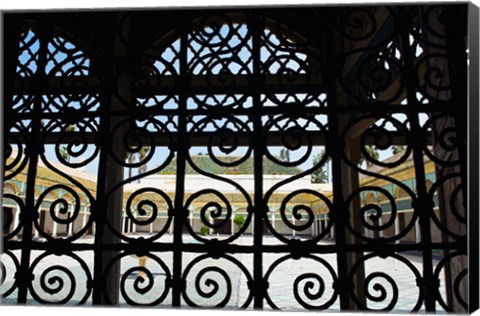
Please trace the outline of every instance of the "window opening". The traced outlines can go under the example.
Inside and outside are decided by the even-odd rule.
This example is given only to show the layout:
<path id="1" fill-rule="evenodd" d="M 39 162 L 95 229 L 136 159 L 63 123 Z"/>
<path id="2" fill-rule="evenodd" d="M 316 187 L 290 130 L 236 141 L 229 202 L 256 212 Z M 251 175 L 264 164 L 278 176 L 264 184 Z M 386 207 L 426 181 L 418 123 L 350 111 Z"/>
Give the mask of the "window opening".
<path id="1" fill-rule="evenodd" d="M 451 139 L 462 135 L 456 126 L 463 120 L 457 108 L 449 108 L 450 103 L 461 104 L 465 78 L 460 75 L 464 60 L 455 59 L 457 74 L 439 55 L 455 37 L 429 25 L 437 9 L 414 10 L 377 6 L 326 10 L 292 10 L 303 17 L 300 24 L 286 14 L 250 11 L 221 14 L 196 13 L 174 14 L 175 19 L 157 17 L 165 13 L 112 13 L 103 15 L 111 26 L 99 41 L 93 13 L 83 31 L 61 33 L 55 19 L 17 33 L 19 46 L 9 50 L 17 64 L 8 72 L 15 80 L 9 85 L 5 127 L 7 142 L 3 208 L 5 251 L 2 256 L 2 295 L 12 303 L 110 304 L 301 309 L 428 311 L 464 311 L 466 248 L 456 241 L 466 237 L 461 228 L 466 225 L 463 189 L 465 152 Z M 439 77 L 455 75 L 459 85 L 449 89 L 432 78 L 434 73 Z M 454 6 L 454 16 L 462 17 L 462 6 Z M 63 260 L 60 268 L 49 267 L 54 260 Z M 412 282 L 397 283 L 397 273 Z"/>

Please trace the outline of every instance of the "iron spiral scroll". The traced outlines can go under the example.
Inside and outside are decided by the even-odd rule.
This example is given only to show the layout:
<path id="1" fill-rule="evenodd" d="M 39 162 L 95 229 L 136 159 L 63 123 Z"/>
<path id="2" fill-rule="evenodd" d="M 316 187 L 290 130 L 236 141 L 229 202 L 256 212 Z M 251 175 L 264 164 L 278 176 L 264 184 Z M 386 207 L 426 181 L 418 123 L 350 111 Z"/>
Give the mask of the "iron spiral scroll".
<path id="1" fill-rule="evenodd" d="M 1 295 L 8 303 L 62 305 L 126 305 L 148 307 L 346 311 L 465 312 L 473 305 L 467 294 L 473 276 L 469 251 L 470 197 L 467 109 L 468 32 L 466 4 L 322 7 L 220 8 L 47 13 L 5 13 L 5 77 L 2 251 L 0 265 Z"/>

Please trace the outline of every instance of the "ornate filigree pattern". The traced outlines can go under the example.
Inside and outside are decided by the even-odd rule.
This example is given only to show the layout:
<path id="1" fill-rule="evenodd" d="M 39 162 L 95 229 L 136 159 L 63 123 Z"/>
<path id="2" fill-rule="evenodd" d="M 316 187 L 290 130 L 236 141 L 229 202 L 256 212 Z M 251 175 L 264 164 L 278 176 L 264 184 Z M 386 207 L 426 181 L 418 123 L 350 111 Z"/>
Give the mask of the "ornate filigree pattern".
<path id="1" fill-rule="evenodd" d="M 50 265 L 47 258 L 54 254 L 44 253 L 32 262 L 30 269 L 33 281 L 30 285 L 30 293 L 39 303 L 46 304 L 66 304 L 74 299 L 78 301 L 78 305 L 84 305 L 90 295 L 91 290 L 90 286 L 92 278 L 90 270 L 84 261 L 77 254 L 62 255 L 69 257 L 61 261 L 65 262 L 61 265 Z M 80 267 L 78 272 L 72 267 Z"/>
<path id="2" fill-rule="evenodd" d="M 362 285 L 364 294 L 367 299 L 365 303 L 361 302 L 354 291 L 350 289 L 350 294 L 354 302 L 364 309 L 376 311 L 383 311 L 390 310 L 398 303 L 400 296 L 407 293 L 416 299 L 409 301 L 408 307 L 402 307 L 412 312 L 420 310 L 424 294 L 421 284 L 421 275 L 417 268 L 414 264 L 404 257 L 396 254 L 391 254 L 391 259 L 395 261 L 396 270 L 404 270 L 403 277 L 411 279 L 407 286 L 397 281 L 394 276 L 390 275 L 384 270 L 379 268 L 381 262 L 389 257 L 378 254 L 372 253 L 364 256 L 352 266 L 349 276 L 353 283 L 356 274 L 359 273 L 358 268 L 363 265 L 366 266 L 365 276 L 365 280 Z M 416 284 L 418 288 L 414 290 L 411 289 Z"/>
<path id="3" fill-rule="evenodd" d="M 35 72 L 36 72 L 38 65 L 39 40 L 34 31 L 29 29 L 23 32 L 21 37 L 19 40 L 19 54 L 17 68 L 16 70 L 20 77 L 32 77 Z"/>
<path id="4" fill-rule="evenodd" d="M 466 187 L 467 165 L 466 98 L 465 5 L 423 6 L 363 6 L 332 8 L 299 8 L 108 12 L 7 14 L 6 37 L 11 45 L 5 46 L 6 83 L 3 216 L 4 250 L 0 264 L 2 297 L 20 303 L 99 305 L 110 304 L 302 310 L 465 311 L 468 307 L 466 227 L 468 223 Z"/>
<path id="5" fill-rule="evenodd" d="M 273 262 L 266 273 L 266 279 L 269 280 L 269 290 L 267 293 L 266 299 L 270 306 L 276 309 L 284 308 L 292 303 L 287 300 L 280 301 L 271 294 L 280 291 L 288 292 L 288 298 L 296 301 L 302 307 L 307 309 L 318 310 L 328 309 L 336 302 L 338 294 L 334 287 L 337 281 L 338 281 L 335 270 L 326 260 L 319 257 L 310 255 L 296 262 L 292 260 L 293 258 L 289 256 L 284 256 Z M 293 281 L 290 275 L 284 276 L 281 279 L 287 279 L 285 284 L 279 285 L 280 278 L 279 274 L 284 274 L 294 266 L 300 266 L 308 264 L 310 270 L 303 269 L 302 273 L 298 275 L 294 275 Z"/>
<path id="6" fill-rule="evenodd" d="M 218 258 L 211 259 L 209 255 L 202 255 L 193 259 L 183 272 L 183 276 L 186 286 L 183 292 L 183 297 L 189 306 L 200 307 L 229 307 L 233 305 L 235 300 L 239 296 L 238 289 L 239 285 L 235 286 L 236 285 L 232 279 L 239 272 L 242 276 L 239 278 L 244 282 L 243 286 L 248 285 L 252 283 L 252 278 L 249 272 L 239 260 L 229 255 L 223 255 Z M 235 302 L 237 307 L 244 308 L 248 306 L 252 300 L 251 292 L 244 300 Z"/>

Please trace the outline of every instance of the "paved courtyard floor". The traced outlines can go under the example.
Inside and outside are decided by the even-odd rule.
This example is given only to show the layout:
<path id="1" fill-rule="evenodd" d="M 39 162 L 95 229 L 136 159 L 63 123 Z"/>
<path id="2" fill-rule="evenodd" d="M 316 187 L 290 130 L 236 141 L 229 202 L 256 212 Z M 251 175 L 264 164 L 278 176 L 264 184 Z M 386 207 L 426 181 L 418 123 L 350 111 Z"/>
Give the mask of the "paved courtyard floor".
<path id="1" fill-rule="evenodd" d="M 263 256 L 264 275 L 268 272 L 268 297 L 264 302 L 264 307 L 271 310 L 274 305 L 282 310 L 297 311 L 305 309 L 299 302 L 311 307 L 320 307 L 325 304 L 329 305 L 328 311 L 339 311 L 339 297 L 334 294 L 333 283 L 337 268 L 336 254 L 324 254 L 309 258 L 278 260 L 288 254 L 267 254 Z M 249 301 L 248 275 L 253 276 L 253 254 L 238 254 L 230 255 L 240 263 L 222 258 L 218 259 L 206 257 L 190 267 L 190 263 L 202 255 L 195 253 L 183 253 L 182 270 L 186 280 L 186 290 L 182 297 L 182 305 L 193 304 L 200 306 L 213 306 L 224 303 L 228 308 L 237 309 L 247 303 L 249 308 L 253 309 L 253 301 Z M 36 305 L 38 298 L 56 302 L 71 295 L 68 305 L 76 305 L 86 294 L 87 298 L 85 305 L 91 305 L 91 293 L 87 292 L 85 272 L 77 260 L 67 256 L 50 255 L 40 260 L 34 271 L 35 276 L 32 288 L 29 292 L 28 304 Z M 380 310 L 390 304 L 394 287 L 398 288 L 398 298 L 394 310 L 398 312 L 410 312 L 417 302 L 419 295 L 414 272 L 404 263 L 391 257 L 385 258 L 373 257 L 365 262 L 365 273 L 367 280 L 371 278 L 367 288 L 370 295 L 366 305 L 370 308 Z M 121 304 L 127 304 L 130 300 L 141 304 L 152 303 L 161 307 L 171 306 L 171 292 L 165 289 L 166 275 L 173 273 L 172 253 L 154 253 L 158 260 L 148 259 L 145 263 L 147 269 L 152 273 L 151 280 L 144 279 L 138 256 L 126 256 L 121 259 L 121 274 L 120 278 L 124 285 L 120 295 Z M 2 254 L 1 259 L 5 269 L 2 293 L 8 290 L 14 282 L 15 265 L 9 256 Z M 93 251 L 88 251 L 75 252 L 85 264 L 89 274 L 93 276 Z M 412 254 L 404 255 L 415 269 L 422 275 L 421 257 Z M 17 290 L 3 300 L 2 304 L 16 304 Z M 235 241 L 236 244 L 252 245 L 252 237 L 244 236 Z M 277 240 L 270 236 L 264 236 L 264 244 L 278 244 Z M 43 254 L 39 251 L 33 251 L 31 262 Z M 172 240 L 172 235 L 166 235 L 159 241 L 168 242 Z M 84 238 L 77 242 L 88 243 L 93 242 L 93 238 Z M 76 287 L 72 289 L 69 278 L 75 279 Z M 185 235 L 184 242 L 197 242 Z M 66 269 L 47 271 L 52 267 L 63 267 Z M 21 251 L 14 251 L 14 255 L 19 259 Z M 32 298 L 32 290 L 37 299 Z M 443 286 L 440 293 L 444 296 Z M 442 310 L 437 302 L 438 311 Z M 444 287 L 444 280 L 439 281 Z M 274 270 L 269 269 L 274 264 Z"/>

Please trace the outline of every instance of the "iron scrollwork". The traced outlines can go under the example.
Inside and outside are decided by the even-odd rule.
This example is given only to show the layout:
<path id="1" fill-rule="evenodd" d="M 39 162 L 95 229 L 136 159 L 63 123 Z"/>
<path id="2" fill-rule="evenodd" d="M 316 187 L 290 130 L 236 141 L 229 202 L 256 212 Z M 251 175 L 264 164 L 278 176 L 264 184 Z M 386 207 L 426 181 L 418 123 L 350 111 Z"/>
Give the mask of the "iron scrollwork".
<path id="1" fill-rule="evenodd" d="M 226 307 L 234 305 L 233 291 L 237 292 L 240 289 L 234 288 L 231 271 L 226 271 L 226 265 L 221 265 L 215 261 L 224 261 L 239 270 L 239 271 L 245 279 L 245 284 L 251 284 L 252 278 L 250 274 L 243 264 L 239 260 L 232 256 L 228 255 L 223 255 L 213 261 L 206 255 L 201 255 L 192 260 L 183 273 L 183 278 L 185 285 L 183 292 L 183 297 L 189 306 L 200 307 Z M 251 291 L 244 300 L 236 303 L 238 308 L 246 308 L 252 301 Z M 194 282 L 190 281 L 193 276 L 194 274 Z"/>
<path id="2" fill-rule="evenodd" d="M 282 289 L 282 291 L 291 290 L 291 294 L 298 305 L 306 309 L 319 310 L 327 309 L 337 302 L 338 296 L 338 292 L 334 287 L 338 280 L 334 269 L 327 260 L 314 255 L 308 255 L 300 260 L 300 263 L 305 260 L 312 261 L 317 266 L 314 268 L 310 267 L 311 271 L 304 271 L 295 277 L 291 285 L 287 285 L 287 289 Z M 280 266 L 289 264 L 284 263 L 293 259 L 289 256 L 284 256 L 273 262 L 266 273 L 265 278 L 271 285 L 271 292 L 277 292 L 279 288 L 274 286 L 276 280 L 274 278 L 276 268 L 283 271 L 278 273 L 286 273 Z M 279 309 L 284 305 L 292 305 L 292 303 L 287 301 L 280 302 L 268 291 L 266 298 L 268 304 L 275 309 Z"/>
<path id="3" fill-rule="evenodd" d="M 7 14 L 6 57 L 5 146 L 4 178 L 14 190 L 3 193 L 3 249 L 0 273 L 3 297 L 21 303 L 60 304 L 119 304 L 151 306 L 333 310 L 396 310 L 406 308 L 411 312 L 467 309 L 464 232 L 468 222 L 466 204 L 466 140 L 458 107 L 463 105 L 467 55 L 461 39 L 466 32 L 463 6 L 420 6 L 363 6 L 332 8 L 298 8 L 160 11 L 55 13 Z M 385 261 L 410 278 L 410 288 L 395 277 L 396 272 L 380 269 Z"/>

